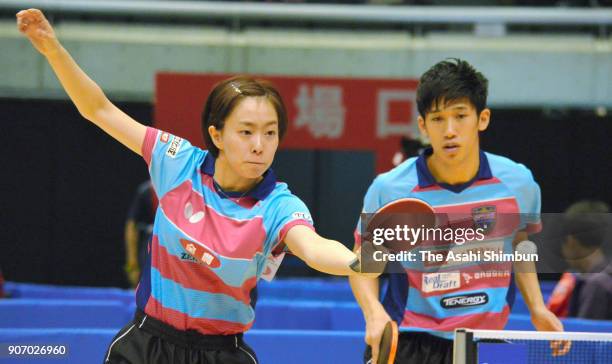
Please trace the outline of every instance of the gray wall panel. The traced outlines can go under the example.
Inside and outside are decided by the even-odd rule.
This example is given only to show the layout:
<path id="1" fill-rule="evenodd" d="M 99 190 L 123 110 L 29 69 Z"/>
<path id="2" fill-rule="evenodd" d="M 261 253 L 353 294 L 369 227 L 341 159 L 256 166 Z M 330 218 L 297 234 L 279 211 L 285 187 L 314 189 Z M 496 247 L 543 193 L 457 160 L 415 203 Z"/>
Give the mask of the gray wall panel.
<path id="1" fill-rule="evenodd" d="M 151 100 L 154 90 L 154 74 L 160 71 L 232 73 L 246 72 L 276 75 L 358 77 L 416 78 L 436 62 L 449 57 L 464 58 L 471 62 L 490 79 L 490 105 L 503 107 L 524 106 L 571 106 L 575 107 L 612 106 L 612 40 L 573 35 L 484 37 L 462 34 L 432 34 L 422 37 L 414 37 L 407 32 L 323 31 L 289 31 L 281 29 L 246 29 L 236 33 L 220 28 L 82 24 L 63 23 L 57 26 L 58 34 L 80 65 L 116 100 Z M 66 97 L 46 64 L 17 33 L 12 22 L 0 23 L 0 46 L 3 50 L 0 66 L 0 95 L 24 97 Z"/>

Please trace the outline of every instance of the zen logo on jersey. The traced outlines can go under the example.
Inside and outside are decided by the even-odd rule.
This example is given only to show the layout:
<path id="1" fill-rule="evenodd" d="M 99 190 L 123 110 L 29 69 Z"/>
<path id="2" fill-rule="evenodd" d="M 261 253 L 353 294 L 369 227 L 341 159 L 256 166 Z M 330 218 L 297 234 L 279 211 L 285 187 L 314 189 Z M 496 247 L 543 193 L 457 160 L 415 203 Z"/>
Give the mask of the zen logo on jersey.
<path id="1" fill-rule="evenodd" d="M 186 251 L 197 261 L 202 264 L 204 264 L 212 268 L 217 268 L 221 265 L 221 261 L 211 252 L 202 246 L 191 241 L 184 239 L 179 239 L 181 244 Z"/>
<path id="2" fill-rule="evenodd" d="M 488 303 L 488 296 L 485 292 L 470 294 L 445 297 L 440 300 L 441 306 L 446 309 L 452 309 L 456 308 L 476 306 L 481 305 Z"/>
<path id="3" fill-rule="evenodd" d="M 194 262 L 199 263 L 199 261 L 195 258 L 189 254 L 187 253 L 181 253 L 181 260 Z"/>
<path id="4" fill-rule="evenodd" d="M 291 215 L 294 219 L 298 219 L 305 220 L 312 223 L 312 219 L 310 214 L 302 212 L 295 212 Z"/>
<path id="5" fill-rule="evenodd" d="M 423 274 L 422 279 L 422 291 L 426 293 L 437 291 L 441 291 L 455 289 L 459 288 L 461 279 L 459 272 L 448 272 L 444 273 L 435 273 Z"/>
<path id="6" fill-rule="evenodd" d="M 174 136 L 171 143 L 166 152 L 166 155 L 174 159 L 176 155 L 179 151 L 183 141 L 183 139 L 179 137 L 175 136 Z"/>

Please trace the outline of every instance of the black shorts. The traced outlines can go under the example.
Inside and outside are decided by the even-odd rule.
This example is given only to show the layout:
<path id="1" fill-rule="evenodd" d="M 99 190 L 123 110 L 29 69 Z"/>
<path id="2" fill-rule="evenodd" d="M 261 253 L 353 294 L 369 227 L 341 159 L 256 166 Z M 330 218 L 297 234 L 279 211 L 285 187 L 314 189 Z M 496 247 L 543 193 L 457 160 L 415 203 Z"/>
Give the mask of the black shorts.
<path id="1" fill-rule="evenodd" d="M 136 364 L 173 363 L 180 364 L 184 363 L 213 364 L 258 364 L 257 359 L 253 350 L 244 342 L 242 334 L 232 335 L 203 335 L 193 330 L 183 331 L 174 328 L 137 310 L 134 320 L 119 331 L 111 342 L 104 359 L 104 364 Z"/>
<path id="2" fill-rule="evenodd" d="M 452 364 L 453 358 L 453 342 L 424 332 L 400 332 L 398 343 L 398 347 L 395 360 L 395 364 Z M 371 349 L 368 345 L 364 354 L 364 363 L 370 364 L 371 354 Z"/>

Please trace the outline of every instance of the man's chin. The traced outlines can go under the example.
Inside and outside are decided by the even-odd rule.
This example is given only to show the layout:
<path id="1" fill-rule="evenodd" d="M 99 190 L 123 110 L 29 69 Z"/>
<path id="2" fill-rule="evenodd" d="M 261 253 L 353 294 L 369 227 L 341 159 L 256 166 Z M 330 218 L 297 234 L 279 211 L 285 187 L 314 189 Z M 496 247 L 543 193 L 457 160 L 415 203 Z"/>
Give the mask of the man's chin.
<path id="1" fill-rule="evenodd" d="M 446 164 L 458 164 L 462 159 L 460 153 L 456 152 L 458 153 L 445 153 L 440 156 L 440 160 L 441 160 Z"/>

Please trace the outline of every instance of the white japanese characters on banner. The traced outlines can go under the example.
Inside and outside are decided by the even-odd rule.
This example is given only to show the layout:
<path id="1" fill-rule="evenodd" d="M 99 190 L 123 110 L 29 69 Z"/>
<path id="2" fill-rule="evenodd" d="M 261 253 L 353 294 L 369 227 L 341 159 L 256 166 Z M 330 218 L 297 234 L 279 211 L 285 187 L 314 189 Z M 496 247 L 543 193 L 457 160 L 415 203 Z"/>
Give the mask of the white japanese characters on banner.
<path id="1" fill-rule="evenodd" d="M 415 136 L 419 135 L 417 122 L 418 114 L 416 103 L 416 91 L 403 90 L 379 89 L 377 97 L 376 132 L 376 138 L 384 138 L 390 136 Z M 390 114 L 391 103 L 401 104 L 406 110 L 410 110 L 409 119 L 401 120 L 391 120 L 391 112 Z"/>
<path id="2" fill-rule="evenodd" d="M 343 90 L 341 86 L 318 85 L 311 86 L 307 84 L 299 84 L 298 93 L 294 99 L 295 105 L 298 111 L 295 121 L 295 125 L 297 128 L 307 126 L 311 134 L 316 138 L 325 137 L 335 139 L 340 138 L 344 132 L 345 120 L 345 106 L 343 102 Z"/>
<path id="3" fill-rule="evenodd" d="M 415 137 L 419 135 L 417 122 L 416 91 L 419 80 L 411 79 L 361 78 L 345 77 L 272 76 L 254 76 L 265 79 L 273 83 L 286 102 L 288 123 L 286 133 L 280 146 L 284 149 L 327 150 L 348 150 L 370 151 L 375 154 L 376 173 L 381 173 L 393 167 L 394 156 L 402 149 L 402 137 Z M 233 76 L 228 74 L 189 74 L 164 72 L 156 75 L 156 97 L 155 126 L 163 130 L 187 138 L 192 144 L 204 147 L 201 125 L 202 102 L 216 83 Z"/>

